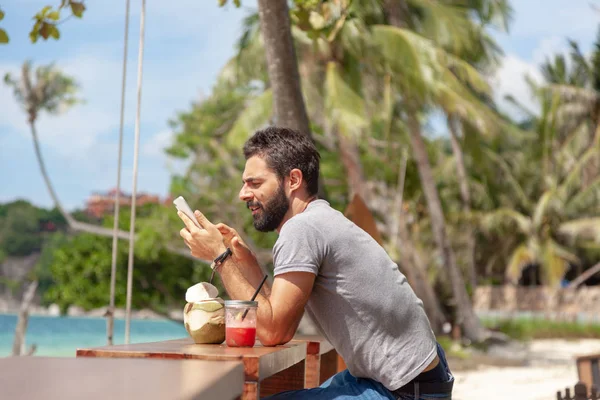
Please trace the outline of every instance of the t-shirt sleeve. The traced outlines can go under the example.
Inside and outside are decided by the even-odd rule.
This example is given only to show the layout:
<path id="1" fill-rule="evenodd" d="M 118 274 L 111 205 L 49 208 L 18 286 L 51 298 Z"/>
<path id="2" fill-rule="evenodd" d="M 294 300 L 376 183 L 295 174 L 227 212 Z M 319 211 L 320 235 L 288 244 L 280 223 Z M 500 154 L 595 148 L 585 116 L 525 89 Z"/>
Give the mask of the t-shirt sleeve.
<path id="1" fill-rule="evenodd" d="M 324 243 L 321 239 L 321 234 L 318 229 L 303 219 L 293 218 L 284 224 L 273 250 L 274 276 L 289 272 L 308 272 L 318 275 L 319 268 L 324 258 Z"/>

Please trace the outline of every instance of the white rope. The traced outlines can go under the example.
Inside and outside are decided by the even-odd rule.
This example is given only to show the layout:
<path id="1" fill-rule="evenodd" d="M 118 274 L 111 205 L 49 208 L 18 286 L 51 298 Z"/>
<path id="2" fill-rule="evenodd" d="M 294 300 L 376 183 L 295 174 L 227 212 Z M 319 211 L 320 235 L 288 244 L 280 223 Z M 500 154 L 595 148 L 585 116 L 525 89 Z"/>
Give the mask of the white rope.
<path id="1" fill-rule="evenodd" d="M 113 345 L 114 329 L 115 290 L 116 278 L 116 267 L 118 248 L 119 215 L 120 207 L 120 194 L 122 159 L 122 150 L 123 136 L 126 84 L 127 65 L 128 43 L 129 20 L 130 8 L 130 0 L 126 0 L 125 26 L 124 41 L 121 98 L 119 136 L 118 158 L 117 177 L 115 200 L 112 251 L 110 291 L 110 296 L 107 325 L 107 345 Z"/>
<path id="2" fill-rule="evenodd" d="M 137 99 L 137 105 L 135 125 L 134 159 L 133 172 L 131 212 L 129 246 L 128 263 L 127 290 L 125 337 L 125 344 L 129 344 L 130 338 L 131 308 L 133 269 L 134 243 L 136 212 L 136 197 L 138 165 L 140 126 L 141 100 L 143 63 L 144 42 L 145 20 L 145 11 L 146 1 L 142 0 L 140 24 L 140 37 L 138 59 Z"/>

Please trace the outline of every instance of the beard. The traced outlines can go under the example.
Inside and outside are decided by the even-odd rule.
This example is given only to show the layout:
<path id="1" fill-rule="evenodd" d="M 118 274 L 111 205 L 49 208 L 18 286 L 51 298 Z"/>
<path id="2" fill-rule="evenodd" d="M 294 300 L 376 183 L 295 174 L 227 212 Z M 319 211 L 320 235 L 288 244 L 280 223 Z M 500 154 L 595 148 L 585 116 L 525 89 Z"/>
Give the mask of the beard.
<path id="1" fill-rule="evenodd" d="M 254 219 L 253 224 L 256 229 L 261 232 L 268 232 L 276 230 L 278 228 L 289 209 L 289 202 L 284 191 L 283 186 L 280 186 L 273 198 L 263 204 L 257 201 L 251 202 L 247 202 L 247 207 L 259 207 L 259 212 L 256 214 L 252 214 Z"/>

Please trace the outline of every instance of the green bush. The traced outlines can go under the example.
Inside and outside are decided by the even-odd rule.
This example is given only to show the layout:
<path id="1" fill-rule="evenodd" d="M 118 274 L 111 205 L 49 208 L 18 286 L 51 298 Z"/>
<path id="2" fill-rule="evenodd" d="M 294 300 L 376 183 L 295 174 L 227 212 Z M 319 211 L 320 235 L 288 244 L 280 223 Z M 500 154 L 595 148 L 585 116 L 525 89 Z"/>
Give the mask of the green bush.
<path id="1" fill-rule="evenodd" d="M 585 338 L 600 338 L 600 325 L 594 324 L 571 322 L 551 321 L 538 318 L 518 318 L 514 319 L 504 319 L 498 320 L 486 319 L 482 319 L 482 323 L 488 328 L 502 332 L 514 339 L 522 340 L 552 338 L 562 338 L 566 339 Z"/>

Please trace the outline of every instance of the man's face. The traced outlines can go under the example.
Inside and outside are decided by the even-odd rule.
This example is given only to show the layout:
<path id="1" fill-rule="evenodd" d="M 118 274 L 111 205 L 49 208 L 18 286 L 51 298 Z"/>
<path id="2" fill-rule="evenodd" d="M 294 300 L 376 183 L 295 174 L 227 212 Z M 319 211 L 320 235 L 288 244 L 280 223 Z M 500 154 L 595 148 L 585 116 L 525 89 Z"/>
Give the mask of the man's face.
<path id="1" fill-rule="evenodd" d="M 247 160 L 243 176 L 243 186 L 239 194 L 239 198 L 247 203 L 247 207 L 251 210 L 254 220 L 254 226 L 258 231 L 265 232 L 276 230 L 280 225 L 289 209 L 289 201 L 286 195 L 282 182 L 280 182 L 275 172 L 270 169 L 262 158 L 258 156 L 253 156 Z"/>

